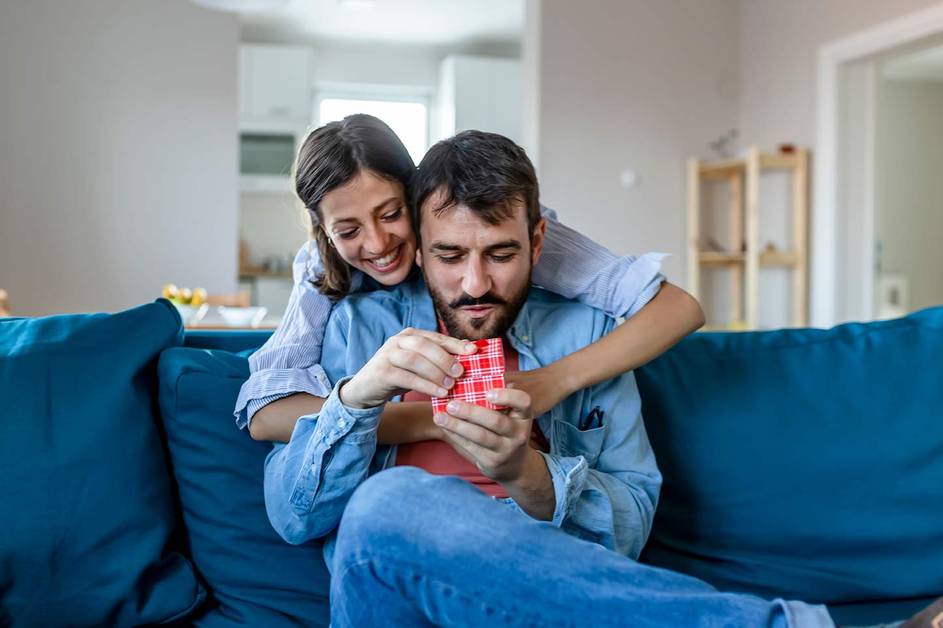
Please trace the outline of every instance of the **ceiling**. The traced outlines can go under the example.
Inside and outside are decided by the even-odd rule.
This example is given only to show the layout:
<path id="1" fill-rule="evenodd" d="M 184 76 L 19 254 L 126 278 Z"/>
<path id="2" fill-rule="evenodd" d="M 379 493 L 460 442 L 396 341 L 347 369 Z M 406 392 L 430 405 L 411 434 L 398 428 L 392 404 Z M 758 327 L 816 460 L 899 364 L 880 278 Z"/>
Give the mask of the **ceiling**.
<path id="1" fill-rule="evenodd" d="M 885 61 L 883 65 L 883 77 L 889 80 L 902 81 L 943 82 L 943 46 L 936 47 L 905 54 Z"/>
<path id="2" fill-rule="evenodd" d="M 524 21 L 524 0 L 287 0 L 282 8 L 260 12 L 245 12 L 240 14 L 244 38 L 259 40 L 301 40 L 323 42 L 405 44 L 425 46 L 512 45 L 519 43 Z"/>

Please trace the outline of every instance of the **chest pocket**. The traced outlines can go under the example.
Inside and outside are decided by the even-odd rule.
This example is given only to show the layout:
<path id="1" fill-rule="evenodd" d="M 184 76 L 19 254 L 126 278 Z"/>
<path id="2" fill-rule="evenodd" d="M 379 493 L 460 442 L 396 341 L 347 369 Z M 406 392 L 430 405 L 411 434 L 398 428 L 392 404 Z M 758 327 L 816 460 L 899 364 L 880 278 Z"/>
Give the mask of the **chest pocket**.
<path id="1" fill-rule="evenodd" d="M 553 419 L 551 425 L 551 449 L 553 453 L 568 457 L 579 456 L 585 457 L 589 466 L 594 468 L 600 454 L 608 424 L 588 430 L 580 430 L 574 425 L 564 420 Z"/>

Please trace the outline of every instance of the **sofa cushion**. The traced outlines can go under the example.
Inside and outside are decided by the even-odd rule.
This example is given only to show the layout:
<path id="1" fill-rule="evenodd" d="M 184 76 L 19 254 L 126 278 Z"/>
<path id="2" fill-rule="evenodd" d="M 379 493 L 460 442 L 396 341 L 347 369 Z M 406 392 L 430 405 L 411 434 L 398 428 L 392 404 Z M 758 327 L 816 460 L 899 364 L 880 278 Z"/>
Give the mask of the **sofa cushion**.
<path id="1" fill-rule="evenodd" d="M 250 625 L 272 627 L 296 625 L 328 625 L 329 575 L 323 561 L 320 542 L 291 547 L 278 537 L 266 517 L 263 495 L 263 464 L 271 445 L 252 440 L 246 431 L 237 429 L 232 412 L 240 387 L 249 374 L 247 357 L 223 351 L 176 347 L 163 353 L 160 360 L 160 402 L 193 561 L 211 590 L 212 610 L 198 620 L 200 626 Z"/>
<path id="2" fill-rule="evenodd" d="M 897 320 L 840 326 L 829 330 L 804 329 L 745 333 L 704 333 L 694 335 L 637 372 L 645 422 L 665 481 L 644 561 L 701 577 L 720 588 L 832 604 L 847 604 L 943 595 L 943 308 L 931 308 Z"/>
<path id="3" fill-rule="evenodd" d="M 181 319 L 169 302 L 160 301 L 115 314 L 67 315 L 33 319 L 0 319 L 0 506 L 4 515 L 0 537 L 0 624 L 94 626 L 163 623 L 188 614 L 203 600 L 203 592 L 187 559 L 169 548 L 175 521 L 172 485 L 158 431 L 156 364 L 161 351 L 182 342 Z"/>

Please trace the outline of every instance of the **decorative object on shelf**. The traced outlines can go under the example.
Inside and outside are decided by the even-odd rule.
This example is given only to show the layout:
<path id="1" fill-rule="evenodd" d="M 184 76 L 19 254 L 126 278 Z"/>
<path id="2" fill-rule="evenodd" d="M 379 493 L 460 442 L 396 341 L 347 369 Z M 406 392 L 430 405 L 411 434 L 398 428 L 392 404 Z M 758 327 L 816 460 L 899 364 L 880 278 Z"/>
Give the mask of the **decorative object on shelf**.
<path id="1" fill-rule="evenodd" d="M 732 151 L 732 149 L 738 135 L 737 129 L 730 129 L 723 135 L 709 143 L 709 147 L 719 158 L 724 159 L 730 158 Z"/>
<path id="2" fill-rule="evenodd" d="M 185 326 L 191 326 L 197 324 L 205 315 L 208 309 L 207 298 L 207 291 L 203 288 L 190 289 L 185 287 L 179 289 L 173 282 L 163 285 L 162 292 L 162 297 L 170 300 L 180 314 Z"/>
<path id="3" fill-rule="evenodd" d="M 705 267 L 720 267 L 730 270 L 732 321 L 720 327 L 730 329 L 757 329 L 759 272 L 761 267 L 782 267 L 790 269 L 792 274 L 791 325 L 799 328 L 807 323 L 808 276 L 808 151 L 789 144 L 781 144 L 778 153 L 761 153 L 755 145 L 748 148 L 745 159 L 728 159 L 720 161 L 701 161 L 696 158 L 688 159 L 688 291 L 697 298 L 701 298 L 701 270 Z M 790 250 L 781 250 L 770 242 L 762 252 L 759 247 L 759 229 L 760 175 L 770 171 L 786 171 L 792 178 L 792 244 Z M 701 236 L 701 187 L 703 182 L 723 182 L 729 184 L 729 248 L 721 246 L 715 238 Z"/>

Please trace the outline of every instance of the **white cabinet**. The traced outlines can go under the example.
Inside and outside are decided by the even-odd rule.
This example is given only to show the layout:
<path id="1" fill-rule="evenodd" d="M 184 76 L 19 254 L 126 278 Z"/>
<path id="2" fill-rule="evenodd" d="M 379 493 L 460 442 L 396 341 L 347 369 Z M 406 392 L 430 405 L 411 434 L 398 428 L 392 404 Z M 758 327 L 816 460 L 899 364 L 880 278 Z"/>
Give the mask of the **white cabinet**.
<path id="1" fill-rule="evenodd" d="M 521 65 L 518 59 L 464 55 L 450 55 L 443 60 L 440 70 L 439 104 L 440 136 L 447 137 L 462 130 L 475 129 L 502 134 L 520 144 L 522 140 L 522 120 L 523 108 L 521 92 Z"/>
<path id="2" fill-rule="evenodd" d="M 244 44 L 240 46 L 240 119 L 242 128 L 269 128 L 285 125 L 306 127 L 312 120 L 313 53 L 310 48 L 295 46 Z"/>

